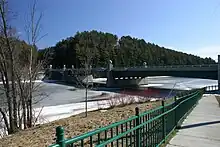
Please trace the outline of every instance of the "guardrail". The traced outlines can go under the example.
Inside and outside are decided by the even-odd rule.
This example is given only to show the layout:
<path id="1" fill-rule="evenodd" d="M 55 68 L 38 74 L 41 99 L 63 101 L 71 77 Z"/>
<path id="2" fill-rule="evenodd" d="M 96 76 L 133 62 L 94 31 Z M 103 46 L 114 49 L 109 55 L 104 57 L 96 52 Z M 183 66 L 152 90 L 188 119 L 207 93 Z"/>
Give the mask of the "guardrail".
<path id="1" fill-rule="evenodd" d="M 204 88 L 202 89 L 194 90 L 180 97 L 174 97 L 173 101 L 169 102 L 165 100 L 161 101 L 161 106 L 143 113 L 139 113 L 139 109 L 137 106 L 135 110 L 136 114 L 129 118 L 98 129 L 75 137 L 70 139 L 64 139 L 64 129 L 60 126 L 56 128 L 56 144 L 51 145 L 50 147 L 80 147 L 78 146 L 85 147 L 92 147 L 94 146 L 99 147 L 112 146 L 110 147 L 117 146 L 135 147 L 148 146 L 159 146 L 166 141 L 166 140 L 171 134 L 178 126 L 197 103 L 205 90 Z"/>

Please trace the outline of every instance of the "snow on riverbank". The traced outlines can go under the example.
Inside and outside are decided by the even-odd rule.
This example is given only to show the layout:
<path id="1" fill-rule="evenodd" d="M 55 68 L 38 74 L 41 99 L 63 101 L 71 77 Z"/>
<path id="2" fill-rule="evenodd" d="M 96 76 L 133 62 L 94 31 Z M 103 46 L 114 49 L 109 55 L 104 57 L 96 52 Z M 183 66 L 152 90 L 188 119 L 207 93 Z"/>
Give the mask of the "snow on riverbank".
<path id="1" fill-rule="evenodd" d="M 40 114 L 37 124 L 41 124 L 50 122 L 56 120 L 69 117 L 73 115 L 79 114 L 85 112 L 85 102 L 81 102 L 79 103 L 67 104 L 54 106 L 50 106 L 39 108 L 35 108 L 35 115 L 36 117 Z M 147 98 L 139 96 L 132 96 L 124 94 L 117 94 L 112 92 L 108 92 L 107 96 L 102 97 L 101 95 L 100 98 L 101 99 L 103 100 L 98 100 L 98 98 L 94 101 L 88 102 L 88 111 L 93 111 L 95 110 L 108 108 L 112 106 L 115 106 L 119 104 L 126 104 L 133 103 L 137 102 L 150 100 L 151 101 L 155 101 L 159 99 L 151 98 Z"/>
<path id="2" fill-rule="evenodd" d="M 38 83 L 42 83 L 44 81 L 40 80 L 36 80 L 33 82 Z M 21 82 L 25 83 L 23 82 L 27 83 L 30 81 L 28 80 L 24 81 Z M 0 80 L 0 84 L 3 84 L 2 80 L 1 82 Z M 11 82 L 12 81 L 9 81 L 9 85 Z"/>
<path id="3" fill-rule="evenodd" d="M 40 112 L 39 120 L 38 118 L 37 124 L 41 124 L 50 122 L 56 120 L 69 117 L 73 115 L 79 114 L 85 112 L 85 103 L 74 103 L 72 104 L 67 104 L 54 106 L 50 106 L 39 108 L 35 108 L 35 116 L 37 117 Z M 98 110 L 98 106 L 97 102 L 88 102 L 88 111 Z"/>
<path id="4" fill-rule="evenodd" d="M 79 114 L 85 112 L 85 102 L 81 102 L 79 103 L 65 104 L 53 106 L 49 106 L 43 107 L 34 108 L 34 112 L 35 118 L 38 118 L 36 122 L 36 124 L 42 124 L 47 123 L 64 118 L 70 117 L 70 116 Z M 96 110 L 100 108 L 106 108 L 109 106 L 104 104 L 107 104 L 107 100 L 104 100 L 100 105 L 97 101 L 89 102 L 88 103 L 88 111 L 92 111 Z M 0 129 L 0 139 L 2 135 L 3 137 L 5 133 L 5 131 L 4 129 Z M 108 96 L 110 96 L 114 95 L 112 92 L 112 94 Z"/>

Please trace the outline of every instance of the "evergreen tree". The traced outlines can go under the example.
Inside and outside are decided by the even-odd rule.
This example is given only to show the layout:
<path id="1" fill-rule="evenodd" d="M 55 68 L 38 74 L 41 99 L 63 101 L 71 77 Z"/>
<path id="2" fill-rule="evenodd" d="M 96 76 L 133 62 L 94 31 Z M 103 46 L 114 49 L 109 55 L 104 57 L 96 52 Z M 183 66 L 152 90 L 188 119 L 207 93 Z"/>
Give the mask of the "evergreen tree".
<path id="1" fill-rule="evenodd" d="M 109 60 L 113 61 L 114 66 L 119 67 L 129 67 L 142 66 L 145 61 L 149 67 L 152 65 L 156 66 L 163 65 L 161 66 L 170 65 L 184 65 L 207 64 L 215 64 L 214 60 L 210 58 L 203 58 L 193 55 L 161 47 L 153 43 L 145 42 L 143 39 L 133 38 L 130 36 L 123 36 L 119 39 L 116 35 L 109 33 L 99 32 L 95 30 L 90 31 L 78 32 L 72 37 L 70 37 L 57 43 L 55 46 L 48 48 L 39 51 L 39 59 L 43 59 L 42 55 L 45 50 L 50 50 L 52 55 L 51 63 L 47 63 L 53 65 L 53 67 L 62 68 L 65 64 L 67 68 L 73 65 L 78 68 L 83 67 L 86 61 L 94 67 L 105 67 Z"/>

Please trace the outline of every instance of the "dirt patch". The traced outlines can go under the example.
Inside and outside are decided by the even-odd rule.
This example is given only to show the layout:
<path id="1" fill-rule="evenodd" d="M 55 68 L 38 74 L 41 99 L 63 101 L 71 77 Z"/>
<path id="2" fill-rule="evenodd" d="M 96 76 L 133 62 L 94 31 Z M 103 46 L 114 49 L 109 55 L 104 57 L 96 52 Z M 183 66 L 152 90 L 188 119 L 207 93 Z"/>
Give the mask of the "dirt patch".
<path id="1" fill-rule="evenodd" d="M 50 145 L 55 142 L 55 130 L 57 126 L 63 126 L 65 130 L 65 137 L 67 138 L 71 138 L 78 135 L 110 124 L 114 122 L 120 121 L 120 120 L 129 118 L 129 117 L 134 115 L 135 114 L 134 110 L 137 105 L 140 109 L 140 113 L 145 111 L 156 107 L 160 105 L 160 101 L 156 101 L 158 102 L 150 102 L 139 104 L 134 104 L 122 107 L 115 107 L 114 109 L 110 109 L 106 111 L 97 111 L 89 112 L 87 118 L 84 118 L 84 114 L 81 114 L 67 118 L 58 120 L 47 124 L 40 125 L 30 129 L 23 131 L 17 133 L 0 139 L 1 145 L 0 143 L 0 147 L 44 147 Z"/>

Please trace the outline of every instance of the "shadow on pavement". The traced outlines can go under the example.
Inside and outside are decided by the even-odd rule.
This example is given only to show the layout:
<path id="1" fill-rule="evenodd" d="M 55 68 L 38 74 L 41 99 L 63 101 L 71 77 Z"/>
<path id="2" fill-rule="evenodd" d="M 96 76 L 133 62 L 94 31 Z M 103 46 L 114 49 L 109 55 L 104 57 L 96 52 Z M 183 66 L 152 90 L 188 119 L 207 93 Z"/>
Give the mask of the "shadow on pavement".
<path id="1" fill-rule="evenodd" d="M 190 125 L 182 126 L 178 129 L 186 129 L 190 128 L 203 126 L 208 125 L 220 123 L 220 121 L 210 121 L 212 122 L 207 122 L 194 124 Z"/>

